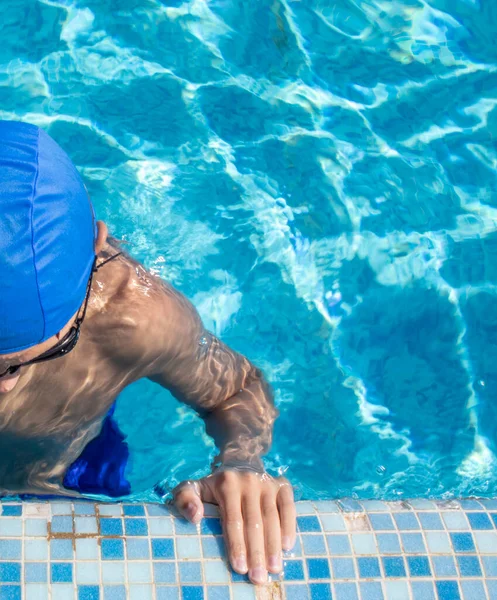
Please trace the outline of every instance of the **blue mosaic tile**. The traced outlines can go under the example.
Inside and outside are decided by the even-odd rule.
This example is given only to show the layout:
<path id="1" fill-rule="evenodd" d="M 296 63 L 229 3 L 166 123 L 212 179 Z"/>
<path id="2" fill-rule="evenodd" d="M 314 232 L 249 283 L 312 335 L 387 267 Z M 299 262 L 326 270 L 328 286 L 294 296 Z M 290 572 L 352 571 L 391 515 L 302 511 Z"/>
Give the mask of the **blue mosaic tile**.
<path id="1" fill-rule="evenodd" d="M 410 584 L 412 592 L 413 600 L 436 600 L 435 595 L 433 582 L 429 581 L 411 581 Z"/>
<path id="2" fill-rule="evenodd" d="M 398 534 L 377 534 L 376 536 L 379 550 L 381 554 L 397 554 L 401 552 L 400 542 Z"/>
<path id="3" fill-rule="evenodd" d="M 386 556 L 382 557 L 383 567 L 386 577 L 388 578 L 405 577 L 406 575 L 404 560 L 402 556 Z"/>
<path id="4" fill-rule="evenodd" d="M 439 600 L 461 600 L 459 588 L 457 581 L 443 580 L 435 582 L 437 590 Z"/>
<path id="5" fill-rule="evenodd" d="M 44 583 L 48 581 L 47 568 L 47 563 L 43 563 L 25 563 L 24 568 L 24 581 L 27 583 Z M 1 581 L 3 582 L 3 578 Z"/>
<path id="6" fill-rule="evenodd" d="M 331 558 L 331 564 L 333 576 L 334 579 L 355 579 L 356 577 L 354 562 L 353 558 Z"/>
<path id="7" fill-rule="evenodd" d="M 419 512 L 417 516 L 423 530 L 444 530 L 443 524 L 439 514 L 435 512 Z"/>
<path id="8" fill-rule="evenodd" d="M 72 517 L 66 516 L 53 516 L 51 524 L 51 530 L 52 534 L 57 533 L 73 533 L 73 524 Z"/>
<path id="9" fill-rule="evenodd" d="M 481 499 L 480 502 L 487 510 L 497 510 L 497 498 L 493 498 L 495 499 Z"/>
<path id="10" fill-rule="evenodd" d="M 490 600 L 494 600 L 494 598 L 497 598 L 497 579 L 487 579 L 485 582 Z"/>
<path id="11" fill-rule="evenodd" d="M 101 550 L 102 560 L 124 560 L 124 547 L 123 540 L 119 539 L 113 539 L 103 538 L 101 541 Z"/>
<path id="12" fill-rule="evenodd" d="M 182 600 L 204 600 L 204 592 L 202 587 L 198 586 L 182 586 L 181 590 L 182 592 Z"/>
<path id="13" fill-rule="evenodd" d="M 48 532 L 48 525 L 46 519 L 25 519 L 24 524 L 24 535 L 30 537 L 46 537 Z"/>
<path id="14" fill-rule="evenodd" d="M 125 518 L 125 532 L 127 536 L 144 536 L 148 535 L 148 531 L 147 520 L 140 518 Z"/>
<path id="15" fill-rule="evenodd" d="M 334 583 L 334 600 L 358 600 L 357 587 L 355 583 Z"/>
<path id="16" fill-rule="evenodd" d="M 487 600 L 487 598 L 484 587 L 483 582 L 479 580 L 462 580 L 460 584 L 463 600 Z"/>
<path id="17" fill-rule="evenodd" d="M 469 533 L 450 533 L 451 538 L 453 547 L 456 553 L 471 552 L 475 551 L 474 541 L 472 535 Z"/>
<path id="18" fill-rule="evenodd" d="M 75 564 L 76 574 L 76 583 L 79 585 L 94 585 L 99 583 L 100 581 L 99 564 L 96 562 L 78 562 Z"/>
<path id="19" fill-rule="evenodd" d="M 309 586 L 311 600 L 332 600 L 331 588 L 330 584 L 324 583 L 311 583 Z"/>
<path id="20" fill-rule="evenodd" d="M 311 532 L 321 532 L 321 525 L 318 518 L 314 516 L 298 516 L 297 519 L 297 526 L 299 531 L 308 533 Z"/>
<path id="21" fill-rule="evenodd" d="M 290 581 L 301 580 L 305 580 L 303 564 L 303 560 L 288 560 L 283 563 L 284 572 L 284 576 L 285 580 Z"/>
<path id="22" fill-rule="evenodd" d="M 36 518 L 38 519 L 25 519 L 25 527 L 24 532 L 25 536 L 34 537 L 46 537 L 48 530 L 47 523 L 46 519 Z"/>
<path id="23" fill-rule="evenodd" d="M 402 545 L 406 553 L 413 553 L 411 554 L 420 553 L 426 553 L 426 549 L 422 535 L 423 534 L 417 533 L 402 533 L 401 535 Z"/>
<path id="24" fill-rule="evenodd" d="M 179 591 L 177 588 L 162 586 L 157 586 L 156 591 L 156 596 L 157 600 L 179 600 Z"/>
<path id="25" fill-rule="evenodd" d="M 139 504 L 123 504 L 123 512 L 125 516 L 132 517 L 145 517 L 145 510 L 143 505 Z"/>
<path id="26" fill-rule="evenodd" d="M 125 541 L 126 546 L 127 558 L 133 560 L 146 559 L 150 558 L 150 551 L 148 538 L 138 538 L 130 538 Z"/>
<path id="27" fill-rule="evenodd" d="M 315 508 L 320 512 L 318 513 L 334 513 L 339 512 L 339 508 L 336 502 L 334 501 L 315 501 L 314 504 Z"/>
<path id="28" fill-rule="evenodd" d="M 330 579 L 330 571 L 328 559 L 315 558 L 317 559 L 307 559 L 307 568 L 308 576 L 310 580 L 321 579 Z"/>
<path id="29" fill-rule="evenodd" d="M 15 585 L 0 585 L 0 600 L 21 600 L 21 586 Z"/>
<path id="30" fill-rule="evenodd" d="M 324 531 L 329 532 L 343 532 L 347 530 L 346 525 L 344 518 L 341 514 L 327 514 L 325 515 L 320 515 L 321 522 L 323 527 Z"/>
<path id="31" fill-rule="evenodd" d="M 193 537 L 180 537 L 176 538 L 176 554 L 178 558 L 185 559 L 193 559 L 200 558 L 201 554 L 200 547 L 200 542 L 198 537 Z"/>
<path id="32" fill-rule="evenodd" d="M 100 518 L 100 530 L 102 536 L 123 536 L 123 528 L 122 519 L 118 518 Z"/>
<path id="33" fill-rule="evenodd" d="M 285 592 L 286 600 L 310 600 L 310 593 L 309 586 L 305 584 L 286 584 L 284 588 Z M 229 595 L 225 597 L 219 599 L 221 600 L 225 600 L 225 598 L 229 598 Z"/>
<path id="34" fill-rule="evenodd" d="M 25 600 L 48 600 L 48 584 L 33 583 L 29 583 L 24 585 L 24 596 Z"/>
<path id="35" fill-rule="evenodd" d="M 373 555 L 377 554 L 377 548 L 375 538 L 376 537 L 372 534 L 353 533 L 351 536 L 352 545 L 356 554 L 361 555 Z"/>
<path id="36" fill-rule="evenodd" d="M 96 539 L 77 539 L 75 545 L 75 555 L 77 560 L 97 560 L 100 558 L 99 553 L 99 547 L 98 543 Z M 118 547 L 113 548 L 111 544 L 109 544 L 109 547 L 106 547 L 106 551 L 112 552 L 113 550 L 118 552 Z M 103 542 L 105 541 L 113 542 L 115 540 L 101 540 L 101 547 L 107 546 Z M 123 558 L 123 552 L 122 555 Z"/>
<path id="37" fill-rule="evenodd" d="M 486 577 L 497 577 L 497 556 L 482 556 L 481 558 Z"/>
<path id="38" fill-rule="evenodd" d="M 52 584 L 51 589 L 51 600 L 70 600 L 74 598 L 74 589 L 72 584 Z"/>
<path id="39" fill-rule="evenodd" d="M 184 519 L 174 519 L 174 526 L 176 535 L 198 535 L 197 525 L 194 524 Z"/>
<path id="40" fill-rule="evenodd" d="M 333 535 L 327 535 L 327 542 L 330 555 L 351 555 L 351 550 L 350 543 L 347 535 L 337 534 Z"/>
<path id="41" fill-rule="evenodd" d="M 490 515 L 493 522 L 495 528 L 497 528 L 497 513 L 491 513 Z"/>
<path id="42" fill-rule="evenodd" d="M 72 583 L 73 579 L 73 567 L 72 563 L 62 563 L 64 562 L 57 563 L 53 562 L 55 563 L 51 563 L 51 579 L 52 583 Z"/>
<path id="43" fill-rule="evenodd" d="M 103 589 L 104 589 L 104 600 L 126 600 L 126 589 L 124 585 L 105 585 Z"/>
<path id="44" fill-rule="evenodd" d="M 467 512 L 466 516 L 470 524 L 470 527 L 475 530 L 490 530 L 494 528 L 492 522 L 489 517 L 487 513 L 483 512 Z"/>
<path id="45" fill-rule="evenodd" d="M 178 562 L 180 582 L 184 583 L 201 583 L 202 581 L 201 562 L 191 562 Z"/>
<path id="46" fill-rule="evenodd" d="M 306 555 L 326 555 L 327 553 L 324 537 L 322 535 L 310 534 L 302 534 L 302 540 L 304 551 Z"/>
<path id="47" fill-rule="evenodd" d="M 201 523 L 201 535 L 222 535 L 222 525 L 220 519 L 214 518 L 204 518 Z"/>
<path id="48" fill-rule="evenodd" d="M 378 559 L 375 557 L 364 557 L 360 558 L 357 558 L 357 562 L 359 574 L 359 577 L 365 579 L 373 578 L 377 578 L 381 577 L 380 567 Z"/>
<path id="49" fill-rule="evenodd" d="M 393 517 L 394 517 L 396 523 L 399 530 L 403 531 L 416 530 L 420 529 L 420 525 L 414 513 L 407 512 L 405 513 L 394 513 Z"/>
<path id="50" fill-rule="evenodd" d="M 0 562 L 0 583 L 16 583 L 21 581 L 21 564 L 17 562 Z"/>
<path id="51" fill-rule="evenodd" d="M 10 560 L 21 559 L 22 547 L 20 540 L 6 539 L 8 540 L 0 539 L 0 560 Z"/>
<path id="52" fill-rule="evenodd" d="M 22 505 L 12 505 L 4 504 L 2 505 L 2 509 L 1 516 L 4 517 L 17 517 L 22 515 Z"/>
<path id="53" fill-rule="evenodd" d="M 457 576 L 457 571 L 455 563 L 453 556 L 432 556 L 432 562 L 435 576 L 439 578 L 448 577 L 453 577 Z"/>
<path id="54" fill-rule="evenodd" d="M 450 511 L 441 513 L 442 518 L 444 522 L 446 529 L 450 531 L 462 531 L 469 530 L 469 523 L 466 518 L 465 514 L 459 511 Z"/>
<path id="55" fill-rule="evenodd" d="M 18 537 L 22 536 L 22 520 L 17 518 L 5 518 L 0 520 L 0 537 Z"/>
<path id="56" fill-rule="evenodd" d="M 460 572 L 462 577 L 478 577 L 482 575 L 481 570 L 480 563 L 478 557 L 474 555 L 461 555 L 457 557 Z"/>
<path id="57" fill-rule="evenodd" d="M 369 514 L 369 519 L 374 530 L 382 531 L 391 530 L 395 530 L 395 525 L 390 514 L 377 513 L 375 514 Z"/>
<path id="58" fill-rule="evenodd" d="M 27 560 L 46 560 L 48 557 L 48 544 L 47 540 L 41 539 L 26 539 L 24 542 L 24 558 Z"/>
<path id="59" fill-rule="evenodd" d="M 98 531 L 96 518 L 92 517 L 77 517 L 74 519 L 75 529 L 76 534 L 97 534 Z"/>
<path id="60" fill-rule="evenodd" d="M 73 506 L 74 514 L 78 516 L 85 515 L 95 515 L 95 506 L 93 502 L 76 502 Z"/>
<path id="61" fill-rule="evenodd" d="M 99 587 L 97 586 L 84 585 L 80 585 L 78 588 L 78 600 L 100 600 L 100 594 Z"/>
<path id="62" fill-rule="evenodd" d="M 226 551 L 224 542 L 221 537 L 203 537 L 201 542 L 202 546 L 202 550 L 204 558 L 224 558 L 226 555 Z"/>
<path id="63" fill-rule="evenodd" d="M 426 577 L 431 576 L 431 571 L 428 559 L 426 556 L 407 556 L 407 562 L 409 570 L 411 577 Z"/>
<path id="64" fill-rule="evenodd" d="M 230 572 L 231 578 L 234 583 L 248 583 L 249 581 L 248 574 L 241 574 L 237 573 L 232 570 Z M 302 578 L 305 579 L 305 577 Z"/>
<path id="65" fill-rule="evenodd" d="M 146 507 L 147 512 L 150 517 L 162 517 L 169 516 L 170 514 L 169 508 L 163 504 L 147 504 Z"/>
<path id="66" fill-rule="evenodd" d="M 174 562 L 159 561 L 161 562 L 154 562 L 153 567 L 154 577 L 154 581 L 159 584 L 171 584 L 176 583 L 177 579 L 176 572 L 176 567 Z M 183 583 L 186 582 L 182 579 Z"/>
<path id="67" fill-rule="evenodd" d="M 225 600 L 230 597 L 229 586 L 219 586 L 209 586 L 207 589 L 208 595 L 207 600 Z"/>
<path id="68" fill-rule="evenodd" d="M 175 558 L 174 541 L 170 538 L 156 538 L 152 540 L 152 555 L 154 559 L 171 559 Z"/>
<path id="69" fill-rule="evenodd" d="M 381 584 L 378 582 L 362 582 L 359 584 L 361 593 L 361 600 L 384 600 Z"/>
<path id="70" fill-rule="evenodd" d="M 479 501 L 471 499 L 460 499 L 459 502 L 462 509 L 468 511 L 477 510 L 475 511 L 482 510 L 483 507 L 479 502 Z"/>
<path id="71" fill-rule="evenodd" d="M 426 543 L 429 551 L 433 554 L 441 554 L 448 553 L 452 552 L 452 548 L 449 536 L 446 532 L 438 532 L 426 531 L 425 534 Z"/>

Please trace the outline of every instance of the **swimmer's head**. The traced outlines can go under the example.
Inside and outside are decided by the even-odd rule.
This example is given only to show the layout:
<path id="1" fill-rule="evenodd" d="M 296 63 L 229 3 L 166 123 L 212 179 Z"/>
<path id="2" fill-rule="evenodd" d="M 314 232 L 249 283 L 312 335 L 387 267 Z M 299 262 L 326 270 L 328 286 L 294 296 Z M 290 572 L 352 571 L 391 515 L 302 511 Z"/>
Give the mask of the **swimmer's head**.
<path id="1" fill-rule="evenodd" d="M 83 303 L 96 252 L 97 227 L 92 206 L 81 178 L 68 156 L 43 130 L 27 123 L 0 121 L 0 356 L 29 352 L 38 346 L 43 347 L 55 339 L 66 327 Z"/>

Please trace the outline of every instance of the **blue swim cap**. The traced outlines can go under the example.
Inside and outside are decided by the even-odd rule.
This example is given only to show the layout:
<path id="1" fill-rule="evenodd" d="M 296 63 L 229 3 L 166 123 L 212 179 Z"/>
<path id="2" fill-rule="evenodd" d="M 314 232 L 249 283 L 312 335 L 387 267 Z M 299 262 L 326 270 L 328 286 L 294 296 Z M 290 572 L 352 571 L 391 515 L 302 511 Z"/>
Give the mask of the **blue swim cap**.
<path id="1" fill-rule="evenodd" d="M 0 355 L 17 352 L 46 341 L 64 328 L 83 303 L 94 259 L 95 225 L 94 213 L 82 180 L 68 156 L 43 130 L 28 123 L 0 121 Z"/>

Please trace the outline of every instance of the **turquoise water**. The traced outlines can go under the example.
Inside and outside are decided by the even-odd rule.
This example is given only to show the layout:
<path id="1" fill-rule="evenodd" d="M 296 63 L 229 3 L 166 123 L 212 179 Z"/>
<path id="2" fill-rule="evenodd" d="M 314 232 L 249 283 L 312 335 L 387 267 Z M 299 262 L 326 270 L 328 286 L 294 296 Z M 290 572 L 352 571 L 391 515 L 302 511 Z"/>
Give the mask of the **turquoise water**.
<path id="1" fill-rule="evenodd" d="M 304 498 L 346 495 L 394 497 L 422 495 L 497 494 L 497 305 L 496 301 L 497 249 L 497 5 L 494 0 L 323 0 L 194 0 L 190 2 L 142 0 L 54 1 L 4 0 L 0 30 L 0 119 L 21 118 L 44 127 L 71 155 L 84 176 L 99 215 L 148 267 L 174 284 L 193 300 L 209 328 L 262 367 L 273 385 L 281 414 L 268 467 L 286 472 Z M 116 413 L 133 449 L 129 475 L 137 498 L 146 498 L 159 480 L 167 487 L 184 478 L 205 473 L 214 450 L 199 419 L 158 387 L 142 381 L 123 393 Z"/>

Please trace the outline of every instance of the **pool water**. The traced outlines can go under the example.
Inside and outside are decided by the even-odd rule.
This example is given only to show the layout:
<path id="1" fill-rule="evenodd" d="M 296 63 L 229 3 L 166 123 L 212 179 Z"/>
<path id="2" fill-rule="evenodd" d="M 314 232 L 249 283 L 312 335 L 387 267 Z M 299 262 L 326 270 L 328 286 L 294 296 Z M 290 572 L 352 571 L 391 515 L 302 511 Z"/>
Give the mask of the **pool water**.
<path id="1" fill-rule="evenodd" d="M 208 328 L 262 367 L 274 387 L 280 414 L 267 467 L 287 474 L 304 498 L 481 495 L 497 495 L 497 180 L 497 3 L 493 0 L 254 0 L 194 0 L 190 2 L 149 0 L 5 0 L 0 28 L 0 118 L 21 118 L 46 128 L 73 158 L 84 177 L 100 218 L 107 221 L 113 234 L 128 240 L 130 252 L 193 299 Z M 136 499 L 150 498 L 158 481 L 164 490 L 184 478 L 207 473 L 214 450 L 199 418 L 154 384 L 139 381 L 121 396 L 116 414 L 133 451 L 129 474 Z"/>

